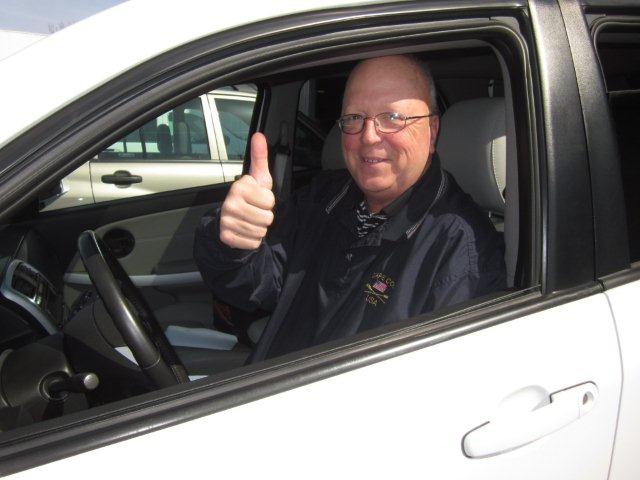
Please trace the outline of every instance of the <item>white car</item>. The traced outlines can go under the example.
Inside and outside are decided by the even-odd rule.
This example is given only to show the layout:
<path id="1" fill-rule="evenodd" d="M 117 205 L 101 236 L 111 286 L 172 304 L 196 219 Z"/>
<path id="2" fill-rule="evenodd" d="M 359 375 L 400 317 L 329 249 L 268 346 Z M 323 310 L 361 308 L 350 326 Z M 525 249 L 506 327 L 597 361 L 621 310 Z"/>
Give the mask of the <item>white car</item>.
<path id="1" fill-rule="evenodd" d="M 640 213 L 637 133 L 640 98 L 640 4 L 636 1 L 467 0 L 372 2 L 241 2 L 225 10 L 213 2 L 185 0 L 177 4 L 144 0 L 127 2 L 67 28 L 0 62 L 0 223 L 0 432 L 0 472 L 17 478 L 211 477 L 269 478 L 640 479 L 640 413 L 639 293 Z M 160 125 L 170 126 L 171 152 L 186 152 L 178 138 L 192 138 L 191 155 L 224 148 L 235 151 L 246 172 L 246 139 L 256 130 L 267 134 L 275 193 L 281 201 L 324 169 L 342 167 L 336 124 L 347 73 L 360 58 L 409 52 L 431 66 L 442 114 L 438 152 L 444 165 L 504 233 L 509 289 L 482 298 L 263 362 L 246 362 L 270 312 L 244 313 L 210 296 L 192 259 L 193 234 L 201 216 L 224 199 L 235 173 L 192 184 L 180 183 L 181 169 L 170 171 L 176 180 L 135 196 L 98 193 L 100 183 L 125 170 L 132 177 L 163 170 Z M 237 85 L 254 85 L 252 115 L 242 139 L 206 143 L 188 123 L 217 118 L 194 107 L 175 109 Z M 69 174 L 89 168 L 88 192 L 70 195 Z M 152 154 L 126 169 L 109 161 L 146 152 Z M 155 150 L 143 148 L 145 127 L 154 122 Z M 184 367 L 190 381 L 181 384 L 169 364 Z M 66 196 L 73 202 L 46 209 Z"/>

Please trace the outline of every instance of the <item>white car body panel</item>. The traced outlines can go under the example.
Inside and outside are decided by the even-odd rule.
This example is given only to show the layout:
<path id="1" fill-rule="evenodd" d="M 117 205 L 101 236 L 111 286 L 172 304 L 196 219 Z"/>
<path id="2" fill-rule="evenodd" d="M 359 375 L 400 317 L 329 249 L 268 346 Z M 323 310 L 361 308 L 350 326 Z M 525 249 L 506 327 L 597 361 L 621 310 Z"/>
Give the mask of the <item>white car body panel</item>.
<path id="1" fill-rule="evenodd" d="M 114 478 L 126 471 L 127 477 L 196 478 L 211 476 L 222 478 L 392 478 L 598 480 L 607 479 L 615 430 L 621 380 L 618 342 L 608 302 L 602 293 L 489 328 L 302 387 L 166 429 L 144 435 L 17 474 L 13 478 L 84 478 L 89 471 L 94 478 Z M 502 399 L 526 386 L 538 386 L 551 393 L 586 382 L 596 383 L 599 395 L 591 412 L 540 440 L 508 452 L 488 458 L 471 459 L 462 454 L 461 444 L 464 434 L 493 418 Z"/>
<path id="2" fill-rule="evenodd" d="M 640 443 L 640 411 L 638 407 L 640 403 L 640 350 L 637 345 L 640 338 L 640 323 L 637 315 L 640 310 L 639 294 L 640 280 L 608 290 L 606 294 L 610 302 L 618 331 L 623 369 L 623 382 L 615 446 L 613 454 L 610 480 L 637 480 L 640 476 L 640 462 L 638 462 L 638 447 Z"/>
<path id="3" fill-rule="evenodd" d="M 5 111 L 12 114 L 0 117 L 0 147 L 26 129 L 83 95 L 142 62 L 181 45 L 216 32 L 264 19 L 332 6 L 321 0 L 301 0 L 294 3 L 283 0 L 268 2 L 247 1 L 234 3 L 234 8 L 221 9 L 218 3 L 205 0 L 185 0 L 168 8 L 160 8 L 159 4 L 166 3 L 153 0 L 139 0 L 123 3 L 68 27 L 34 44 L 23 51 L 0 62 L 0 76 L 3 80 L 3 87 L 0 91 L 0 103 Z M 335 0 L 330 3 L 337 6 L 355 4 L 353 2 Z M 33 97 L 34 92 L 39 92 L 38 101 L 24 101 Z M 153 11 L 153 19 L 149 18 L 149 11 Z M 77 41 L 89 38 L 93 41 Z"/>

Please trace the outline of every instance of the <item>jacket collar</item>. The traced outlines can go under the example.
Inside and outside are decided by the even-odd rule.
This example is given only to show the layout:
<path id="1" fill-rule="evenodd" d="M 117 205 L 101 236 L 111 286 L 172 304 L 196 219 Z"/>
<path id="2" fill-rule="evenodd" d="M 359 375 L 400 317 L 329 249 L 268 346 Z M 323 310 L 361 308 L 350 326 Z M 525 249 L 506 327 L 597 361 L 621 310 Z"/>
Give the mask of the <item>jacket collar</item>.
<path id="1" fill-rule="evenodd" d="M 447 185 L 446 176 L 441 168 L 438 156 L 434 154 L 427 170 L 413 186 L 390 204 L 384 211 L 389 217 L 386 223 L 381 227 L 379 239 L 394 241 L 411 237 L 422 223 L 431 209 L 443 194 Z M 331 214 L 334 209 L 340 221 L 351 230 L 355 231 L 355 205 L 362 200 L 363 194 L 350 177 L 337 195 L 332 198 L 325 208 L 326 213 Z"/>

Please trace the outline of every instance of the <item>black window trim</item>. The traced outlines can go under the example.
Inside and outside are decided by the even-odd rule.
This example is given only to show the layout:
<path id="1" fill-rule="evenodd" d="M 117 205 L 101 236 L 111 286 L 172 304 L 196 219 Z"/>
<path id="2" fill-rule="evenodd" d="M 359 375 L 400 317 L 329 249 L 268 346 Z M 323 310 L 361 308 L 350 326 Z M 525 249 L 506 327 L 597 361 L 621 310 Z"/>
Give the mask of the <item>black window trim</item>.
<path id="1" fill-rule="evenodd" d="M 600 277 L 628 268 L 630 262 L 624 198 L 622 186 L 622 176 L 617 141 L 609 108 L 606 86 L 597 52 L 596 43 L 597 34 L 604 22 L 596 19 L 596 25 L 590 34 L 589 29 L 578 3 L 562 1 L 560 5 L 562 10 L 573 57 L 583 113 L 592 189 L 596 254 L 596 275 Z"/>
<path id="2" fill-rule="evenodd" d="M 607 3 L 587 1 L 585 5 L 585 12 L 590 14 L 592 18 L 587 17 L 593 49 L 597 59 L 597 67 L 602 83 L 602 90 L 601 95 L 606 100 L 608 93 L 605 83 L 604 77 L 597 52 L 597 38 L 602 31 L 609 28 L 640 28 L 640 5 L 626 1 L 620 1 L 613 3 Z M 624 239 L 624 248 L 621 253 L 626 255 L 626 261 L 618 268 L 614 268 L 599 275 L 599 280 L 605 290 L 617 287 L 640 280 L 640 261 L 631 262 L 629 258 L 628 236 L 625 227 L 623 232 L 619 226 L 611 225 L 611 221 L 607 221 L 603 228 L 611 228 L 611 235 L 617 235 Z M 602 110 L 610 125 L 613 145 L 611 149 L 617 161 L 614 166 L 619 176 L 618 182 L 607 185 L 609 194 L 613 194 L 615 198 L 619 197 L 617 205 L 623 207 L 619 209 L 622 219 L 618 220 L 622 226 L 626 227 L 625 204 L 621 194 L 622 190 L 622 179 L 620 171 L 618 149 L 608 104 L 606 102 Z M 628 11 L 630 6 L 635 6 L 635 10 Z M 603 247 L 596 245 L 599 253 Z"/>
<path id="3" fill-rule="evenodd" d="M 538 61 L 532 65 L 538 69 L 540 93 L 536 110 L 542 117 L 537 120 L 544 140 L 540 144 L 541 169 L 542 208 L 546 210 L 546 220 L 543 224 L 544 271 L 542 277 L 546 281 L 542 291 L 551 292 L 569 288 L 576 282 L 590 283 L 595 279 L 594 250 L 594 236 L 591 188 L 586 149 L 584 127 L 581 117 L 581 107 L 574 70 L 566 68 L 571 52 L 563 20 L 558 3 L 541 0 L 533 0 L 528 3 L 535 35 L 535 54 Z"/>

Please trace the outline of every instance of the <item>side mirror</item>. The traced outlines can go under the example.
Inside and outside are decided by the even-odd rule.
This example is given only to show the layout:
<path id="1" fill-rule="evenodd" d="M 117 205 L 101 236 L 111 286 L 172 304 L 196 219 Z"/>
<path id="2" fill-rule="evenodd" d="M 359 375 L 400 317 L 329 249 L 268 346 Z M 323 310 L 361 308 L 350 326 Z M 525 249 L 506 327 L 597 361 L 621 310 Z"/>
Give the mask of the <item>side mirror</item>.
<path id="1" fill-rule="evenodd" d="M 63 180 L 58 181 L 52 188 L 45 193 L 46 197 L 39 199 L 39 210 L 43 209 L 64 195 L 69 192 L 69 188 L 65 186 Z"/>

